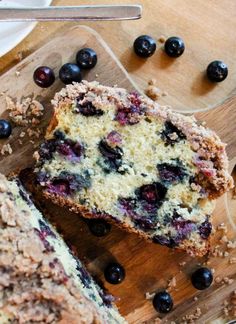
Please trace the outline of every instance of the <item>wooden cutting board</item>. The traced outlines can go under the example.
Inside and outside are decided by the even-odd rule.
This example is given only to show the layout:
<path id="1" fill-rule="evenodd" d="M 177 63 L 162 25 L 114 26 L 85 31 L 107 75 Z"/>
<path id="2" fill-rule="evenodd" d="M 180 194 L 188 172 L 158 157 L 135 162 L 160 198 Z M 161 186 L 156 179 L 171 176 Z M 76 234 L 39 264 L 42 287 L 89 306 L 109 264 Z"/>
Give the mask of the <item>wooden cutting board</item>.
<path id="1" fill-rule="evenodd" d="M 202 316 L 195 322 L 202 323 L 213 323 L 217 318 L 225 322 L 234 318 L 231 312 L 228 316 L 223 316 L 223 308 L 222 304 L 236 288 L 236 264 L 229 264 L 229 259 L 236 256 L 236 250 L 230 250 L 230 255 L 226 257 L 210 257 L 208 263 L 215 271 L 215 276 L 222 278 L 228 277 L 235 280 L 230 284 L 213 284 L 208 290 L 201 292 L 195 290 L 192 286 L 189 279 L 191 273 L 199 263 L 203 264 L 207 258 L 197 259 L 192 258 L 183 253 L 174 253 L 171 249 L 145 242 L 136 235 L 125 233 L 114 227 L 109 235 L 103 238 L 97 238 L 91 235 L 85 223 L 79 217 L 45 201 L 40 201 L 41 205 L 47 212 L 63 234 L 66 240 L 76 248 L 79 256 L 87 265 L 92 274 L 104 282 L 106 288 L 117 297 L 117 304 L 121 312 L 127 319 L 129 323 L 154 323 L 158 316 L 163 318 L 163 323 L 174 321 L 180 323 L 185 315 L 193 314 L 198 307 L 201 309 Z M 52 112 L 50 102 L 55 92 L 62 88 L 63 84 L 57 79 L 53 86 L 47 89 L 41 89 L 35 85 L 32 78 L 33 72 L 38 65 L 47 65 L 53 68 L 58 76 L 59 67 L 64 63 L 74 61 L 76 51 L 83 47 L 93 47 L 98 54 L 98 63 L 96 67 L 82 76 L 87 80 L 96 80 L 106 85 L 112 86 L 116 84 L 131 91 L 137 88 L 125 70 L 107 45 L 95 31 L 87 27 L 80 26 L 70 30 L 65 34 L 56 38 L 20 63 L 0 78 L 0 85 L 2 94 L 0 98 L 0 112 L 2 118 L 7 118 L 5 95 L 11 96 L 15 100 L 21 100 L 25 97 L 33 96 L 43 103 L 45 110 L 45 114 L 38 128 L 44 131 Z M 236 116 L 236 97 L 231 97 L 218 107 L 198 114 L 199 119 L 206 121 L 209 126 L 216 130 L 223 140 L 228 143 L 227 149 L 230 161 L 230 168 L 232 172 L 236 159 L 236 145 L 234 139 L 236 128 L 235 120 Z M 28 128 L 14 127 L 12 136 L 9 140 L 0 142 L 0 150 L 3 144 L 9 143 L 14 153 L 0 157 L 0 172 L 7 174 L 18 169 L 30 167 L 33 163 L 32 154 L 42 136 L 38 139 L 25 136 L 21 138 L 20 134 Z M 232 199 L 232 191 L 217 201 L 217 207 L 214 214 L 214 223 L 217 225 L 224 222 L 229 230 L 227 234 L 230 239 L 236 239 L 236 200 Z M 177 284 L 171 286 L 170 291 L 173 297 L 175 306 L 172 312 L 164 316 L 156 313 L 150 300 L 145 299 L 145 295 L 167 287 L 168 283 L 173 277 Z M 126 278 L 120 285 L 113 286 L 105 282 L 103 276 L 103 269 L 107 262 L 116 260 L 125 266 Z M 213 240 L 216 241 L 222 236 L 222 232 L 217 231 Z"/>

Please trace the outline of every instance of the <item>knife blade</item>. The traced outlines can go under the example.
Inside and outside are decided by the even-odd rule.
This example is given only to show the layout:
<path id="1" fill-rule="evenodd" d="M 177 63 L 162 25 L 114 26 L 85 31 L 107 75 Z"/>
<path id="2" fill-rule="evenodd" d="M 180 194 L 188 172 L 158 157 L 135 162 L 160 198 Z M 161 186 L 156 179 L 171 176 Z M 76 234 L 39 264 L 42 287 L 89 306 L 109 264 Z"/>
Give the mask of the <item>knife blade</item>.
<path id="1" fill-rule="evenodd" d="M 51 20 L 57 21 L 64 20 L 69 21 L 73 20 L 77 21 L 80 20 L 133 20 L 141 18 L 142 10 L 142 5 L 92 5 L 90 6 L 61 6 L 39 7 L 0 7 L 0 21 L 53 21 Z"/>

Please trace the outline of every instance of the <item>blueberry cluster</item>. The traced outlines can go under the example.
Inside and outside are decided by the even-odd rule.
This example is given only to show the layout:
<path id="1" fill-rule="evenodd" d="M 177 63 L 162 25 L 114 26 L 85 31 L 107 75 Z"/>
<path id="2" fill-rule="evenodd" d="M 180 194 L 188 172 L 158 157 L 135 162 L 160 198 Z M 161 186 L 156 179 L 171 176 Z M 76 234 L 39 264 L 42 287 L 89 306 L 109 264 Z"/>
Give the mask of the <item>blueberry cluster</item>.
<path id="1" fill-rule="evenodd" d="M 76 64 L 71 62 L 63 64 L 59 71 L 59 77 L 61 81 L 65 84 L 70 84 L 73 82 L 81 82 L 82 78 L 81 70 L 87 70 L 92 68 L 96 65 L 97 61 L 97 54 L 93 49 L 89 48 L 83 48 L 77 52 L 76 57 Z M 53 69 L 47 66 L 40 66 L 34 71 L 33 78 L 35 83 L 39 86 L 43 88 L 48 88 L 54 83 L 55 79 L 55 75 Z"/>
<path id="2" fill-rule="evenodd" d="M 143 58 L 147 58 L 151 56 L 155 53 L 156 49 L 156 42 L 151 36 L 147 35 L 142 35 L 135 39 L 133 46 L 135 52 L 138 56 Z M 209 80 L 213 82 L 221 82 L 226 79 L 228 73 L 228 69 L 227 65 L 223 62 L 219 60 L 215 60 L 208 65 L 206 70 L 206 74 Z M 165 42 L 164 46 L 164 50 L 167 55 L 172 58 L 178 58 L 184 53 L 185 49 L 185 45 L 183 39 L 179 37 L 174 36 L 168 38 Z"/>

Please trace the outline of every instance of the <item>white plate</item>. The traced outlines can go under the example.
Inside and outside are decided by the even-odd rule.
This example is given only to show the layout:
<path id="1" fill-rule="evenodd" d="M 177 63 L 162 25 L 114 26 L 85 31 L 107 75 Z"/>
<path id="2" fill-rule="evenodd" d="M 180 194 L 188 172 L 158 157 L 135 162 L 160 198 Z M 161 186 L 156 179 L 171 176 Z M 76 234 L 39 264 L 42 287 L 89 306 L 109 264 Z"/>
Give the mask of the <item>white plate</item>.
<path id="1" fill-rule="evenodd" d="M 36 25 L 36 22 L 31 23 L 19 22 L 0 22 L 0 57 L 2 56 L 12 49 L 28 35 Z M 48 6 L 53 0 L 0 0 L 0 7 L 3 6 Z"/>

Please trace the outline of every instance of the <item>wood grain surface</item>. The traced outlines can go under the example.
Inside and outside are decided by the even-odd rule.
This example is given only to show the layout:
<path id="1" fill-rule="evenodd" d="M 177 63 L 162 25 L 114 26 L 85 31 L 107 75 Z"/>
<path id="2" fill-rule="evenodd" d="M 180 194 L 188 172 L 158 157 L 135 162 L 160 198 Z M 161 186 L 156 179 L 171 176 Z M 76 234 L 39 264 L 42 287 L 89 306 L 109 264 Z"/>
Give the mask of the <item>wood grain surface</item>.
<path id="1" fill-rule="evenodd" d="M 218 323 L 233 319 L 233 312 L 225 317 L 223 302 L 229 299 L 232 293 L 236 288 L 236 277 L 235 264 L 230 264 L 229 260 L 236 256 L 236 250 L 229 250 L 230 254 L 226 257 L 208 257 L 208 266 L 215 269 L 215 277 L 234 279 L 231 284 L 213 284 L 208 290 L 201 292 L 195 290 L 190 283 L 190 275 L 197 266 L 206 262 L 207 258 L 197 259 L 192 258 L 183 253 L 175 253 L 170 249 L 146 242 L 134 235 L 125 233 L 114 227 L 109 235 L 103 238 L 96 238 L 90 234 L 86 224 L 76 215 L 68 212 L 41 199 L 40 204 L 52 221 L 56 223 L 67 241 L 75 247 L 80 257 L 87 265 L 92 274 L 104 282 L 106 288 L 117 297 L 117 304 L 121 312 L 127 319 L 129 323 L 156 323 L 158 318 L 162 318 L 162 323 L 171 323 L 171 321 L 182 324 L 184 316 L 192 314 L 200 307 L 202 316 L 194 321 L 198 323 Z M 99 59 L 96 67 L 83 76 L 88 80 L 96 80 L 107 85 L 117 85 L 132 90 L 137 88 L 127 73 L 106 44 L 96 32 L 85 27 L 77 27 L 70 30 L 65 34 L 57 37 L 3 75 L 0 79 L 1 91 L 5 94 L 0 97 L 0 109 L 1 117 L 7 117 L 6 106 L 4 98 L 6 94 L 19 101 L 24 97 L 33 96 L 39 99 L 45 106 L 45 114 L 39 127 L 43 132 L 51 114 L 50 100 L 55 92 L 64 85 L 57 79 L 52 87 L 43 90 L 35 85 L 32 80 L 32 74 L 35 68 L 43 63 L 53 67 L 57 75 L 61 64 L 73 60 L 77 49 L 84 47 L 92 47 L 97 51 Z M 236 160 L 234 136 L 236 127 L 234 106 L 236 102 L 235 98 L 231 97 L 222 105 L 208 111 L 199 113 L 199 118 L 205 121 L 213 128 L 229 143 L 228 150 L 232 170 Z M 39 139 L 33 139 L 36 143 L 32 144 L 27 136 L 22 138 L 23 144 L 18 143 L 19 135 L 24 129 L 15 126 L 12 137 L 8 140 L 13 149 L 13 154 L 0 157 L 0 171 L 6 174 L 19 168 L 26 168 L 33 164 L 32 154 Z M 213 222 L 217 225 L 224 222 L 228 228 L 227 236 L 231 239 L 236 239 L 236 228 L 235 203 L 231 192 L 218 200 Z M 162 316 L 153 309 L 151 300 L 145 300 L 145 294 L 167 288 L 169 282 L 173 277 L 176 281 L 176 285 L 169 288 L 174 300 L 174 310 L 167 315 Z M 115 286 L 105 283 L 102 271 L 107 262 L 116 260 L 125 266 L 126 278 L 120 285 Z M 223 235 L 223 231 L 217 231 L 212 242 L 219 245 L 219 238 Z M 8 142 L 1 141 L 0 146 Z M 220 250 L 225 249 L 220 243 Z"/>

